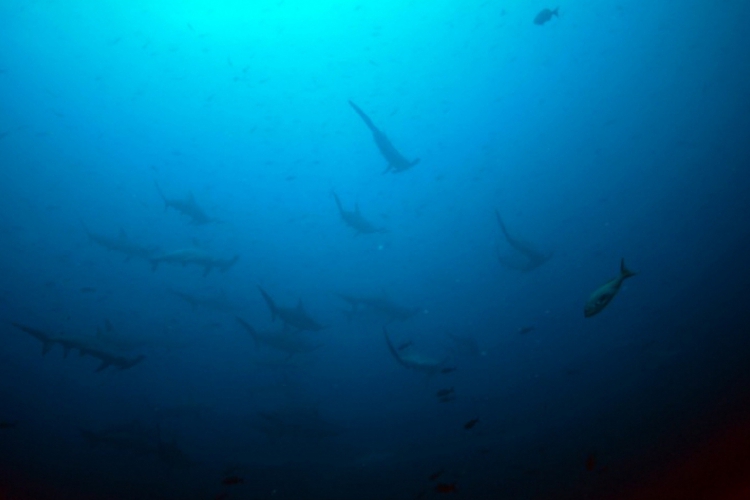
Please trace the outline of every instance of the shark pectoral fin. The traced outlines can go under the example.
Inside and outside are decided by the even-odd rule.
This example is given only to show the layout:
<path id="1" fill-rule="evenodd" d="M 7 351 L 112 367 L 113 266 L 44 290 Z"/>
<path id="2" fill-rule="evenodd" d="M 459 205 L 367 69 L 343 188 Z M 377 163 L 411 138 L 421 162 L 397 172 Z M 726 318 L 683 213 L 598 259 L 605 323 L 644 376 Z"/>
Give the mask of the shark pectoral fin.
<path id="1" fill-rule="evenodd" d="M 111 365 L 111 363 L 107 361 L 102 361 L 102 362 L 99 367 L 95 370 L 95 373 L 97 373 L 101 372 Z"/>
<path id="2" fill-rule="evenodd" d="M 151 268 L 152 272 L 155 272 L 157 270 L 159 263 L 159 262 L 160 261 L 153 259 L 151 261 Z"/>
<path id="3" fill-rule="evenodd" d="M 382 173 L 383 175 L 394 169 L 392 164 L 388 164 L 388 165 Z"/>
<path id="4" fill-rule="evenodd" d="M 43 341 L 42 350 L 42 355 L 45 355 L 49 352 L 53 345 L 53 343 L 49 341 Z"/>

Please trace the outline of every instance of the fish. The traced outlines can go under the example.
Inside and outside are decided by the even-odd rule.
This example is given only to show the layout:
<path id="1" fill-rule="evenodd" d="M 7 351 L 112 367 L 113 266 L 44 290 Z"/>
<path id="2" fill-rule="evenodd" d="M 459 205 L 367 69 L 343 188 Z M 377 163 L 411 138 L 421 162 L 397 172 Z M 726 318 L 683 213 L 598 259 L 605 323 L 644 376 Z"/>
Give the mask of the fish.
<path id="1" fill-rule="evenodd" d="M 218 219 L 208 216 L 196 201 L 192 192 L 188 194 L 187 199 L 171 199 L 166 197 L 162 191 L 158 183 L 154 182 L 159 195 L 162 199 L 165 205 L 165 210 L 171 207 L 181 214 L 190 218 L 192 224 L 197 225 L 203 225 L 220 222 Z"/>
<path id="2" fill-rule="evenodd" d="M 515 250 L 516 254 L 512 256 L 504 256 L 500 254 L 498 249 L 498 259 L 501 265 L 513 269 L 523 272 L 529 272 L 536 269 L 544 264 L 552 258 L 553 253 L 543 253 L 534 248 L 530 243 L 521 240 L 510 235 L 498 210 L 496 208 L 495 213 L 497 222 L 509 246 Z"/>
<path id="3" fill-rule="evenodd" d="M 518 329 L 518 333 L 521 334 L 526 334 L 531 332 L 535 330 L 535 327 L 533 326 L 523 326 Z"/>
<path id="4" fill-rule="evenodd" d="M 600 313 L 612 300 L 619 291 L 624 280 L 637 274 L 627 268 L 623 259 L 621 259 L 620 274 L 603 285 L 593 292 L 584 306 L 584 316 L 588 318 Z"/>
<path id="5" fill-rule="evenodd" d="M 346 225 L 354 229 L 356 235 L 363 234 L 386 233 L 389 231 L 385 228 L 375 226 L 361 214 L 358 204 L 355 204 L 355 211 L 346 210 L 344 209 L 340 200 L 336 193 L 331 192 L 336 204 L 341 218 Z"/>
<path id="6" fill-rule="evenodd" d="M 386 168 L 384 174 L 390 171 L 394 173 L 400 173 L 414 166 L 420 162 L 419 157 L 411 161 L 406 159 L 393 145 L 384 133 L 376 127 L 370 118 L 353 102 L 349 100 L 349 104 L 360 117 L 371 131 L 378 150 L 388 163 Z"/>
<path id="7" fill-rule="evenodd" d="M 95 244 L 110 251 L 118 252 L 125 255 L 125 263 L 134 258 L 147 260 L 151 258 L 160 251 L 158 247 L 154 246 L 146 246 L 135 243 L 130 240 L 124 230 L 121 228 L 117 237 L 91 232 L 82 220 L 81 223 L 90 241 Z"/>
<path id="8" fill-rule="evenodd" d="M 255 328 L 240 317 L 236 317 L 237 322 L 251 335 L 257 346 L 264 345 L 285 353 L 290 356 L 297 354 L 302 354 L 314 351 L 322 347 L 322 344 L 311 341 L 300 332 L 292 331 L 288 329 L 277 332 L 260 332 L 255 330 Z"/>
<path id="9" fill-rule="evenodd" d="M 419 307 L 409 307 L 401 305 L 389 299 L 384 293 L 381 295 L 356 295 L 341 293 L 337 293 L 336 295 L 351 306 L 351 310 L 345 313 L 350 320 L 357 316 L 363 316 L 370 315 L 375 316 L 389 324 L 396 321 L 405 321 L 419 314 L 423 309 Z"/>
<path id="10" fill-rule="evenodd" d="M 265 301 L 271 313 L 272 321 L 275 321 L 277 317 L 283 322 L 285 327 L 291 326 L 302 331 L 319 331 L 324 329 L 325 327 L 313 319 L 307 312 L 304 307 L 301 298 L 299 301 L 297 307 L 286 307 L 278 306 L 269 294 L 262 288 L 258 286 L 259 290 Z"/>
<path id="11" fill-rule="evenodd" d="M 464 429 L 469 430 L 473 428 L 479 421 L 478 417 L 470 420 L 463 425 Z"/>
<path id="12" fill-rule="evenodd" d="M 444 367 L 446 368 L 442 368 L 440 371 L 441 374 L 449 374 L 457 370 L 457 368 L 455 367 Z"/>
<path id="13" fill-rule="evenodd" d="M 440 469 L 432 474 L 428 477 L 430 481 L 434 481 L 444 474 L 444 469 Z"/>
<path id="14" fill-rule="evenodd" d="M 418 354 L 406 353 L 408 354 L 399 353 L 391 342 L 387 329 L 383 326 L 383 333 L 389 350 L 394 359 L 401 365 L 407 368 L 422 372 L 429 376 L 433 375 L 441 370 L 447 361 L 447 357 L 440 360 L 423 356 Z"/>
<path id="15" fill-rule="evenodd" d="M 559 17 L 559 7 L 552 10 L 548 8 L 543 9 L 534 17 L 533 23 L 540 26 L 543 25 L 552 19 L 552 17 Z"/>
<path id="16" fill-rule="evenodd" d="M 239 255 L 236 255 L 230 259 L 216 258 L 197 248 L 186 248 L 184 249 L 163 253 L 149 259 L 152 267 L 152 271 L 156 271 L 160 263 L 167 263 L 180 264 L 184 267 L 191 264 L 199 267 L 203 267 L 203 276 L 207 276 L 214 267 L 224 273 L 236 264 L 239 259 Z"/>
<path id="17" fill-rule="evenodd" d="M 0 430 L 7 430 L 16 428 L 18 423 L 17 421 L 0 421 Z"/>

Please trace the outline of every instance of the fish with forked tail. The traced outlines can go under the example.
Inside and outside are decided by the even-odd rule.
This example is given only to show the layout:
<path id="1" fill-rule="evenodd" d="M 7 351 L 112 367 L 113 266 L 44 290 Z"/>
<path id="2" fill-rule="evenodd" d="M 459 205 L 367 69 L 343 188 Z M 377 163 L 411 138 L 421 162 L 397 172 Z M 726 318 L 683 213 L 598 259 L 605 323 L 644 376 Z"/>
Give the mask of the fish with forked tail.
<path id="1" fill-rule="evenodd" d="M 618 292 L 624 280 L 637 274 L 627 269 L 623 258 L 621 262 L 620 274 L 603 285 L 593 292 L 586 303 L 584 309 L 584 316 L 588 318 L 593 316 L 599 313 L 608 305 Z"/>

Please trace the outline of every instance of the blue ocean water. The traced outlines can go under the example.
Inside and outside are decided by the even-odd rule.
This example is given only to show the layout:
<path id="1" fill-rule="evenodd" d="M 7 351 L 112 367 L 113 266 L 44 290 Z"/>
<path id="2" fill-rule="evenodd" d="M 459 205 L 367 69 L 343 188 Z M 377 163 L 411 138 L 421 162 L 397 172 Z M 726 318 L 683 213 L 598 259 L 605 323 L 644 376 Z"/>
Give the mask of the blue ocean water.
<path id="1" fill-rule="evenodd" d="M 0 498 L 149 499 L 714 498 L 748 472 L 746 454 L 719 453 L 719 470 L 683 469 L 706 445 L 748 421 L 748 343 L 750 99 L 746 1 L 577 1 L 564 4 L 494 0 L 380 1 L 318 0 L 67 2 L 48 0 L 4 0 L 0 5 L 0 325 Z M 597 290 L 611 299 L 598 314 L 584 318 L 584 305 Z M 618 281 L 622 261 L 636 276 Z"/>

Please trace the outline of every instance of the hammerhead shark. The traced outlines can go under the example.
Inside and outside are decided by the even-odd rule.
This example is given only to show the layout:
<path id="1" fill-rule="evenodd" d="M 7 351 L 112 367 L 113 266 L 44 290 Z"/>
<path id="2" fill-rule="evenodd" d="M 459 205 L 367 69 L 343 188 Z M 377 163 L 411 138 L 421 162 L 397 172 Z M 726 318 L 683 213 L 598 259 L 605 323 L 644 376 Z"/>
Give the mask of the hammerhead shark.
<path id="1" fill-rule="evenodd" d="M 398 351 L 391 341 L 386 327 L 383 327 L 383 331 L 390 353 L 398 363 L 407 368 L 422 372 L 430 376 L 434 375 L 440 372 L 442 368 L 446 365 L 448 359 L 437 360 L 408 352 L 404 353 Z"/>
<path id="2" fill-rule="evenodd" d="M 313 319 L 305 310 L 301 298 L 296 308 L 277 306 L 268 293 L 259 286 L 259 289 L 271 312 L 272 321 L 275 321 L 277 317 L 283 321 L 285 328 L 291 326 L 303 331 L 321 331 L 324 327 Z"/>
<path id="3" fill-rule="evenodd" d="M 158 183 L 154 182 L 159 195 L 165 203 L 165 210 L 171 207 L 180 213 L 190 218 L 193 225 L 203 225 L 220 221 L 218 219 L 208 216 L 202 208 L 197 203 L 192 192 L 189 193 L 186 199 L 168 198 L 165 196 Z"/>
<path id="4" fill-rule="evenodd" d="M 172 289 L 168 291 L 182 300 L 191 306 L 193 310 L 197 310 L 199 308 L 203 308 L 220 312 L 233 312 L 237 307 L 229 301 L 223 291 L 219 296 L 197 295 Z"/>
<path id="5" fill-rule="evenodd" d="M 417 307 L 408 307 L 398 304 L 387 298 L 384 294 L 380 296 L 359 296 L 342 293 L 337 293 L 337 295 L 351 306 L 351 310 L 344 312 L 350 320 L 355 316 L 368 313 L 383 319 L 388 323 L 395 321 L 405 321 L 415 316 L 420 313 L 421 308 Z"/>
<path id="6" fill-rule="evenodd" d="M 239 259 L 239 254 L 230 259 L 222 259 L 213 257 L 201 249 L 195 248 L 187 248 L 160 254 L 149 259 L 152 265 L 152 271 L 155 271 L 160 263 L 169 263 L 180 264 L 184 267 L 190 264 L 204 268 L 204 276 L 208 275 L 213 268 L 219 269 L 221 272 L 225 272 L 231 268 Z"/>
<path id="7" fill-rule="evenodd" d="M 66 335 L 53 335 L 42 331 L 13 321 L 12 325 L 42 342 L 43 346 L 43 355 L 47 353 L 53 345 L 58 344 L 63 348 L 64 357 L 66 357 L 71 350 L 78 350 L 81 356 L 88 355 L 96 358 L 100 360 L 102 364 L 94 371 L 100 372 L 111 366 L 115 367 L 121 370 L 129 369 L 144 360 L 145 356 L 141 355 L 130 357 L 101 345 L 99 345 L 95 337 L 78 337 Z"/>
<path id="8" fill-rule="evenodd" d="M 345 224 L 354 229 L 357 235 L 362 234 L 384 233 L 389 232 L 384 228 L 375 226 L 362 216 L 358 204 L 355 204 L 355 210 L 351 211 L 345 210 L 342 205 L 339 198 L 336 193 L 332 191 L 332 196 L 333 196 L 339 211 L 341 217 Z"/>
<path id="9" fill-rule="evenodd" d="M 372 133 L 375 143 L 381 154 L 388 163 L 384 173 L 391 171 L 395 173 L 403 172 L 419 163 L 419 158 L 409 161 L 399 152 L 396 149 L 384 133 L 376 127 L 370 118 L 353 102 L 349 100 L 349 104 L 365 123 Z"/>
<path id="10" fill-rule="evenodd" d="M 150 258 L 160 250 L 155 246 L 146 246 L 140 245 L 131 241 L 123 229 L 120 229 L 118 237 L 113 237 L 92 232 L 88 228 L 81 220 L 81 223 L 90 241 L 108 250 L 121 253 L 126 256 L 125 260 L 126 262 L 133 258 L 137 258 L 145 260 Z"/>
<path id="11" fill-rule="evenodd" d="M 499 212 L 495 210 L 496 219 L 505 238 L 509 245 L 520 254 L 523 260 L 517 260 L 509 257 L 505 257 L 498 254 L 498 259 L 503 266 L 518 270 L 524 272 L 529 272 L 539 267 L 551 259 L 553 253 L 544 254 L 535 249 L 528 243 L 513 237 L 509 234 Z"/>
<path id="12" fill-rule="evenodd" d="M 284 331 L 276 332 L 258 332 L 249 324 L 240 317 L 235 317 L 239 324 L 251 335 L 257 346 L 261 344 L 285 353 L 291 357 L 295 354 L 309 353 L 322 347 L 322 344 L 314 343 L 304 336 L 299 332 Z"/>

